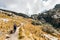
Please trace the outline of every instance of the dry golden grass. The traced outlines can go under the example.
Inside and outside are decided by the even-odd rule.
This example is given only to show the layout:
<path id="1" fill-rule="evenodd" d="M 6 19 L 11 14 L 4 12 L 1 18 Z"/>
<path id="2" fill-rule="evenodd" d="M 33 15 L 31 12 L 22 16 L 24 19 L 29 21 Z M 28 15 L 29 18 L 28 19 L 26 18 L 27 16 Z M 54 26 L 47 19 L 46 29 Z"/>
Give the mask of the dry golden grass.
<path id="1" fill-rule="evenodd" d="M 15 17 L 8 16 L 4 14 L 0 13 L 0 31 L 2 31 L 4 35 L 0 36 L 0 40 L 5 40 L 5 34 L 6 34 L 11 30 L 13 30 L 13 25 L 16 24 L 18 26 L 20 26 L 19 32 L 18 37 L 19 35 L 19 40 L 48 40 L 48 38 L 44 37 L 43 33 L 44 34 L 49 34 L 43 31 L 42 32 L 42 27 L 44 26 L 41 25 L 37 26 L 39 25 L 35 26 L 37 25 L 33 25 L 30 23 L 34 20 L 33 19 L 20 17 L 21 16 L 13 16 Z M 1 20 L 1 18 L 5 19 L 3 18 L 10 20 L 7 22 L 3 22 L 5 21 Z M 23 23 L 22 27 L 21 24 L 21 23 Z M 59 39 L 60 37 L 60 36 L 58 37 Z M 52 36 L 52 35 L 51 34 L 51 36 Z"/>
<path id="2" fill-rule="evenodd" d="M 43 32 L 40 26 L 39 27 L 37 26 L 32 25 L 32 24 L 28 22 L 26 23 L 20 28 L 19 35 L 19 39 L 22 40 L 32 40 L 30 39 L 35 40 L 45 40 L 45 37 L 44 39 L 42 35 L 46 32 Z M 23 36 L 23 37 L 22 38 L 22 36 Z"/>

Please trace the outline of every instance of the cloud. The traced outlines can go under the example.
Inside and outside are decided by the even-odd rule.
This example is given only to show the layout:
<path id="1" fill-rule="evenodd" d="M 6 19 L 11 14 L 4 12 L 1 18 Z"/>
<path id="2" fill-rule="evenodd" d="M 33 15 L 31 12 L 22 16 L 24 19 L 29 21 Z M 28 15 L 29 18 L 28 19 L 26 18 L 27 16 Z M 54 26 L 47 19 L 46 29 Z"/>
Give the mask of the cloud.
<path id="1" fill-rule="evenodd" d="M 46 10 L 52 9 L 56 4 L 60 3 L 60 0 L 0 0 L 0 8 L 6 9 L 18 12 L 21 12 L 29 15 L 38 13 L 43 11 Z"/>

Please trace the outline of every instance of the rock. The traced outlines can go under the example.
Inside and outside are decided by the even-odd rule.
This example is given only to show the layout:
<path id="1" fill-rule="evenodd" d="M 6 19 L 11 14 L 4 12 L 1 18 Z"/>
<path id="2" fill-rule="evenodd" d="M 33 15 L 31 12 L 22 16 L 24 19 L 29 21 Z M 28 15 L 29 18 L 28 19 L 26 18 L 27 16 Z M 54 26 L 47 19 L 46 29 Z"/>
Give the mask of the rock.
<path id="1" fill-rule="evenodd" d="M 56 4 L 54 9 L 60 9 L 60 4 Z"/>
<path id="2" fill-rule="evenodd" d="M 9 38 L 11 37 L 7 34 L 6 35 L 6 39 Z"/>
<path id="3" fill-rule="evenodd" d="M 56 28 L 60 28 L 60 10 L 58 8 L 57 11 L 54 7 L 54 9 L 49 10 L 38 15 L 37 19 L 39 20 L 44 19 L 43 21 L 45 21 L 51 24 Z"/>
<path id="4" fill-rule="evenodd" d="M 39 21 L 32 21 L 32 24 L 35 25 L 40 25 L 43 24 Z"/>
<path id="5" fill-rule="evenodd" d="M 31 14 L 31 18 L 35 20 L 39 20 L 37 19 L 38 15 L 37 14 L 33 14 L 32 16 Z"/>

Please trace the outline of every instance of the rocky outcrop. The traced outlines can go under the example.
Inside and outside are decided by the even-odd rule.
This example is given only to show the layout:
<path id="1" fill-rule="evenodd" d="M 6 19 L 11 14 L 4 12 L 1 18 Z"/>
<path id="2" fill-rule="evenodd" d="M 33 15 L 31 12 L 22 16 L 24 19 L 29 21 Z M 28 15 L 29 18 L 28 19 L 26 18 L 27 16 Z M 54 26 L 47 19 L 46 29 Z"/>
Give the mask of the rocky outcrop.
<path id="1" fill-rule="evenodd" d="M 60 4 L 56 4 L 55 8 L 53 9 L 57 9 L 55 10 L 60 9 Z"/>
<path id="2" fill-rule="evenodd" d="M 60 28 L 60 11 L 59 7 L 60 9 L 60 4 L 57 4 L 55 7 L 55 8 L 49 10 L 42 13 L 36 14 L 31 16 L 32 18 L 38 20 L 42 20 L 43 22 L 47 22 L 51 24 L 56 28 Z"/>

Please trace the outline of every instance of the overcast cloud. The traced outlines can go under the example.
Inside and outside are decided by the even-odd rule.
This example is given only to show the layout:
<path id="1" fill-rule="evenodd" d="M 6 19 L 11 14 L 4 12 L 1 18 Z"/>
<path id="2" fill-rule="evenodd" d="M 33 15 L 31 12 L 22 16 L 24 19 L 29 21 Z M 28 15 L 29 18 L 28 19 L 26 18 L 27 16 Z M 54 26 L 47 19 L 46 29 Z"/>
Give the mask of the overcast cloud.
<path id="1" fill-rule="evenodd" d="M 52 9 L 55 5 L 60 3 L 60 0 L 0 0 L 0 8 L 2 9 L 6 9 L 18 12 L 21 12 L 29 15 L 38 13 L 43 11 L 46 10 Z"/>

